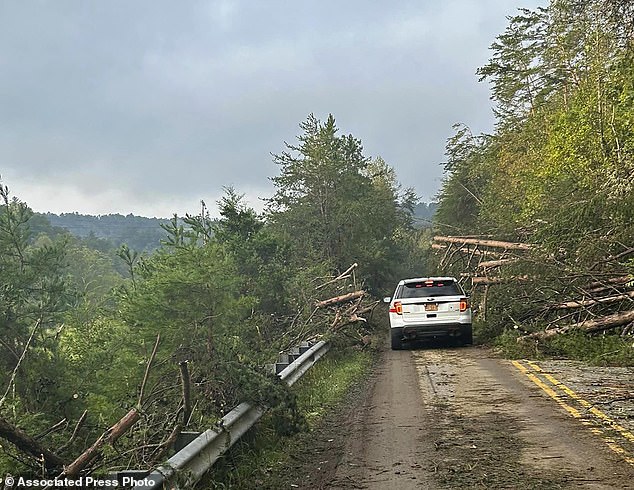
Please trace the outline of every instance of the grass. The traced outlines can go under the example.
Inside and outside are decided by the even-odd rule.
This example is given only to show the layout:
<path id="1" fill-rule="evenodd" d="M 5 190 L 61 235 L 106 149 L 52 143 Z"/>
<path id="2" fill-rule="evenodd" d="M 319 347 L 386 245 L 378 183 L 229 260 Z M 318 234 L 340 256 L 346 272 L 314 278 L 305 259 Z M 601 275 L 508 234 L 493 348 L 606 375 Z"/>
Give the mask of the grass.
<path id="1" fill-rule="evenodd" d="M 295 448 L 307 443 L 305 434 L 281 437 L 274 428 L 276 424 L 273 416 L 266 414 L 258 424 L 228 451 L 226 455 L 214 465 L 213 469 L 198 487 L 205 489 L 216 489 L 233 488 L 237 489 L 278 488 L 283 485 L 280 481 L 282 469 L 290 463 Z M 306 420 L 309 431 L 317 426 L 322 417 L 344 399 L 350 388 L 368 373 L 375 357 L 374 351 L 350 348 L 342 351 L 331 351 L 314 366 L 308 372 L 293 388 L 296 392 L 298 406 Z"/>

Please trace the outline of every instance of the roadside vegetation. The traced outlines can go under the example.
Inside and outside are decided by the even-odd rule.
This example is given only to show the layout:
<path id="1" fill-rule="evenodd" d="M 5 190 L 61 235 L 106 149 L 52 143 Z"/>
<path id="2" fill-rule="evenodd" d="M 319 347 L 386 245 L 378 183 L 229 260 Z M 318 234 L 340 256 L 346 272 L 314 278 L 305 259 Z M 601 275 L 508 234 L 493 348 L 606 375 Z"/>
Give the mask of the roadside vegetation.
<path id="1" fill-rule="evenodd" d="M 378 352 L 375 347 L 362 349 L 357 346 L 336 350 L 314 366 L 293 388 L 296 393 L 298 407 L 305 416 L 306 429 L 300 433 L 280 437 L 275 427 L 275 417 L 268 414 L 216 464 L 210 474 L 198 487 L 211 489 L 226 488 L 256 489 L 263 488 L 275 489 L 288 487 L 303 476 L 290 471 L 294 466 L 299 464 L 297 457 L 304 457 L 314 445 L 314 432 L 320 430 L 327 414 L 337 411 L 351 389 L 363 384 L 363 380 L 369 374 Z M 345 422 L 339 420 L 336 426 Z M 287 481 L 291 477 L 292 482 Z"/>
<path id="2" fill-rule="evenodd" d="M 473 134 L 466 125 L 455 125 L 455 135 L 448 140 L 444 182 L 434 223 L 438 234 L 504 241 L 495 248 L 439 240 L 436 246 L 441 269 L 464 275 L 467 285 L 473 284 L 474 304 L 480 308 L 476 336 L 482 341 L 499 343 L 509 354 L 569 356 L 603 364 L 633 363 L 634 293 L 634 122 L 634 8 L 632 2 L 617 0 L 554 0 L 545 8 L 518 11 L 491 46 L 492 57 L 477 73 L 490 84 L 497 122 L 493 134 Z M 517 243 L 526 244 L 524 251 L 507 247 Z"/>
<path id="3" fill-rule="evenodd" d="M 67 477 L 87 471 L 104 472 L 127 468 L 149 468 L 164 460 L 180 431 L 206 429 L 242 400 L 272 406 L 278 431 L 285 435 L 305 428 L 318 411 L 317 404 L 329 400 L 301 401 L 263 368 L 281 352 L 305 340 L 336 339 L 342 348 L 365 344 L 377 327 L 371 316 L 376 299 L 402 275 L 422 271 L 419 238 L 426 232 L 414 226 L 413 211 L 416 200 L 412 190 L 400 188 L 393 170 L 384 160 L 365 157 L 360 141 L 351 135 L 340 135 L 332 116 L 323 122 L 312 116 L 302 123 L 296 145 L 288 145 L 275 158 L 280 174 L 272 178 L 276 191 L 262 215 L 244 205 L 241 195 L 230 187 L 218 204 L 219 219 L 212 219 L 204 203 L 200 213 L 164 222 L 162 246 L 151 253 L 141 253 L 124 244 L 116 249 L 94 235 L 78 238 L 52 227 L 2 185 L 0 191 L 0 393 L 0 474 L 58 475 L 65 464 Z M 353 290 L 366 291 L 350 308 L 317 307 L 318 301 L 343 295 Z M 78 457 L 116 422 L 122 423 L 122 434 L 116 441 L 107 436 L 94 452 Z M 348 374 L 333 367 L 340 375 L 329 387 L 346 386 Z M 348 269 L 342 280 L 332 280 Z"/>
<path id="4" fill-rule="evenodd" d="M 634 6 L 626 0 L 553 0 L 547 8 L 520 11 L 492 45 L 492 58 L 478 73 L 491 85 L 497 121 L 493 134 L 474 134 L 463 124 L 448 141 L 444 185 L 433 208 L 437 240 L 413 218 L 417 197 L 398 183 L 394 170 L 380 158 L 367 158 L 357 137 L 340 134 L 332 115 L 324 122 L 311 115 L 300 126 L 300 136 L 273 158 L 280 172 L 271 178 L 276 190 L 262 215 L 245 205 L 239 192 L 229 187 L 218 205 L 219 218 L 213 220 L 204 202 L 200 213 L 163 222 L 161 247 L 141 250 L 124 243 L 117 247 L 93 234 L 78 238 L 55 227 L 0 185 L 0 474 L 57 475 L 118 421 L 124 421 L 125 431 L 72 468 L 78 472 L 149 468 L 164 460 L 180 431 L 207 428 L 240 401 L 266 404 L 278 414 L 265 427 L 285 435 L 310 427 L 368 365 L 367 350 L 353 350 L 354 355 L 326 362 L 298 393 L 285 388 L 262 367 L 283 350 L 309 339 L 337 339 L 343 350 L 365 345 L 382 326 L 368 316 L 316 308 L 316 302 L 358 289 L 371 301 L 391 292 L 398 278 L 438 274 L 461 276 L 470 289 L 477 312 L 476 340 L 498 345 L 511 356 L 567 356 L 599 364 L 631 365 L 634 359 L 634 43 Z M 498 254 L 487 248 L 446 241 L 448 235 L 498 241 Z M 503 244 L 526 244 L 520 252 Z M 346 281 L 332 281 L 347 270 Z"/>

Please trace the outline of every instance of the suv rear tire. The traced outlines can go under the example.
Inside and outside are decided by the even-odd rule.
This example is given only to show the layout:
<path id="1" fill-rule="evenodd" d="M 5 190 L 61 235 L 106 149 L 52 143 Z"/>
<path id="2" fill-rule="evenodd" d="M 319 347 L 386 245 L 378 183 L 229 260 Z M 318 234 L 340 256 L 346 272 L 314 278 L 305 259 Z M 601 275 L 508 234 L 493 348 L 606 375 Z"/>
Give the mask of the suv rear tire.
<path id="1" fill-rule="evenodd" d="M 462 341 L 463 345 L 473 345 L 473 335 L 472 326 L 470 326 L 463 332 L 462 337 Z"/>
<path id="2" fill-rule="evenodd" d="M 400 329 L 391 329 L 391 349 L 394 350 L 403 350 L 404 347 L 401 339 L 402 333 Z"/>

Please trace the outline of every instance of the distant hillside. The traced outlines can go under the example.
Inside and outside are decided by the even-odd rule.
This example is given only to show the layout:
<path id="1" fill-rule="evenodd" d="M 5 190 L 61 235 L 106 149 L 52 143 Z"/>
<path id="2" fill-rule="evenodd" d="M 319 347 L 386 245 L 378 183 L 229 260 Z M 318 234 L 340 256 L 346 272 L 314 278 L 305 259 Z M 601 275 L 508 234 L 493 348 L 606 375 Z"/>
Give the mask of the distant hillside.
<path id="1" fill-rule="evenodd" d="M 114 214 L 96 216 L 73 213 L 64 213 L 60 215 L 49 213 L 44 214 L 35 213 L 42 220 L 47 220 L 52 228 L 63 229 L 80 238 L 94 237 L 106 240 L 116 247 L 125 243 L 132 249 L 140 252 L 145 251 L 152 251 L 160 246 L 160 241 L 166 238 L 166 233 L 160 225 L 170 220 L 166 219 L 141 217 L 130 214 L 126 215 Z M 431 221 L 437 207 L 437 203 L 420 203 L 414 207 L 415 226 L 423 228 L 431 226 Z M 50 232 L 43 223 L 35 227 L 37 230 Z"/>
<path id="2" fill-rule="evenodd" d="M 421 202 L 414 207 L 414 213 L 415 225 L 422 228 L 425 227 L 430 227 L 432 219 L 436 211 L 437 203 L 427 203 Z"/>
<path id="3" fill-rule="evenodd" d="M 152 251 L 160 246 L 160 240 L 165 238 L 166 234 L 160 225 L 169 221 L 168 219 L 150 218 L 137 216 L 130 214 L 126 215 L 114 214 L 98 216 L 84 215 L 76 213 L 64 213 L 60 215 L 48 213 L 40 215 L 49 220 L 51 226 L 66 229 L 73 235 L 83 238 L 91 236 L 108 240 L 116 246 L 126 243 L 131 249 L 139 251 Z"/>

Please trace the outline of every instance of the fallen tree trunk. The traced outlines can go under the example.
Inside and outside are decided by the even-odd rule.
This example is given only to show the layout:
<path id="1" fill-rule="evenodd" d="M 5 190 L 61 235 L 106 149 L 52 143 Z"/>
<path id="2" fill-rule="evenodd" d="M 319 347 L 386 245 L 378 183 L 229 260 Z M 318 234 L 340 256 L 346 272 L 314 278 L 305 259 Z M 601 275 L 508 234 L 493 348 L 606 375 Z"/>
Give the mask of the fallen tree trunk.
<path id="1" fill-rule="evenodd" d="M 524 274 L 523 276 L 503 277 L 473 277 L 472 279 L 473 285 L 481 284 L 488 285 L 508 283 L 515 282 L 524 282 L 532 280 L 533 278 Z"/>
<path id="2" fill-rule="evenodd" d="M 577 330 L 589 333 L 607 330 L 634 322 L 634 309 L 629 311 L 621 312 L 610 315 L 589 320 L 557 328 L 542 331 L 519 337 L 518 341 L 533 339 L 540 340 L 544 340 L 566 332 Z"/>
<path id="3" fill-rule="evenodd" d="M 503 252 L 486 250 L 471 249 L 467 247 L 458 247 L 456 250 L 460 252 L 481 256 L 493 256 L 497 257 Z M 447 245 L 432 243 L 431 248 L 438 250 L 445 250 L 449 247 Z"/>
<path id="4" fill-rule="evenodd" d="M 615 302 L 631 298 L 634 298 L 634 291 L 629 291 L 629 292 L 617 295 L 594 299 L 578 300 L 569 301 L 567 302 L 554 305 L 547 308 L 547 310 L 554 310 L 571 309 Z"/>
<path id="5" fill-rule="evenodd" d="M 61 457 L 44 447 L 36 440 L 18 428 L 14 426 L 4 419 L 0 417 L 0 437 L 10 442 L 20 450 L 33 456 L 38 459 L 43 459 L 45 467 L 49 469 L 62 468 L 64 463 Z"/>
<path id="6" fill-rule="evenodd" d="M 462 237 L 434 236 L 432 241 L 445 243 L 468 244 L 483 246 L 494 248 L 500 248 L 512 250 L 530 250 L 534 248 L 534 246 L 530 244 L 493 240 Z"/>
<path id="7" fill-rule="evenodd" d="M 62 476 L 73 478 L 78 476 L 81 470 L 87 466 L 100 454 L 103 447 L 107 444 L 111 444 L 115 442 L 133 426 L 140 418 L 140 414 L 137 408 L 133 408 L 122 418 L 114 425 L 103 433 L 92 446 L 83 452 L 78 458 L 65 468 Z"/>
<path id="8" fill-rule="evenodd" d="M 620 276 L 606 279 L 601 281 L 596 281 L 588 284 L 580 288 L 581 289 L 588 292 L 596 292 L 611 289 L 616 286 L 623 285 L 633 280 L 634 280 L 631 276 L 626 275 Z"/>
<path id="9" fill-rule="evenodd" d="M 361 290 L 360 291 L 356 291 L 339 296 L 316 302 L 315 305 L 317 308 L 321 308 L 338 304 L 354 300 L 360 298 L 365 295 L 365 291 Z"/>
<path id="10" fill-rule="evenodd" d="M 481 262 L 475 267 L 478 268 L 490 268 L 501 267 L 499 266 L 515 263 L 519 260 L 514 258 L 510 258 L 508 259 L 502 259 L 486 261 Z"/>

